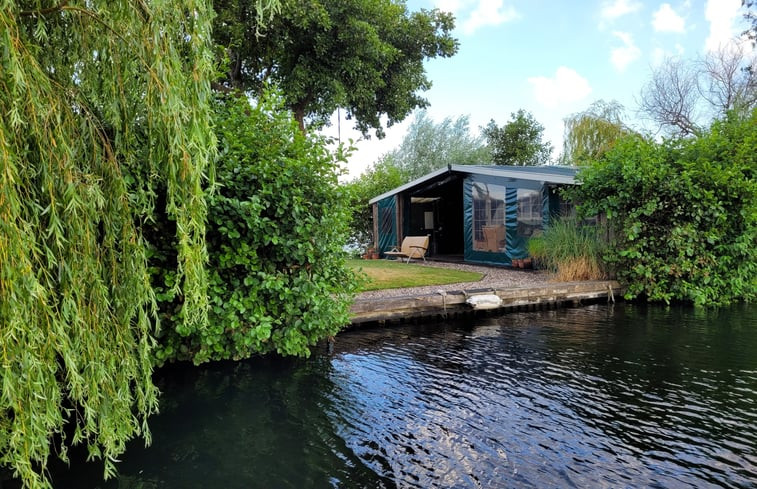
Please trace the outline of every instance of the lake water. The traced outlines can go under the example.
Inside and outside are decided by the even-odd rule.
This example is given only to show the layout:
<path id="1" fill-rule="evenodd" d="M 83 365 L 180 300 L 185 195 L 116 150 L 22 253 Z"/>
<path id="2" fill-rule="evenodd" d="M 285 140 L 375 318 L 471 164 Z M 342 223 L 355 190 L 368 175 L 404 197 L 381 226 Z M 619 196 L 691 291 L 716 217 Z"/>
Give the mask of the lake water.
<path id="1" fill-rule="evenodd" d="M 474 318 L 462 322 L 353 331 L 339 336 L 333 353 L 318 352 L 308 360 L 267 359 L 160 370 L 157 381 L 162 390 L 161 414 L 151 420 L 154 444 L 146 450 L 141 442 L 131 443 L 119 466 L 120 479 L 103 484 L 99 465 L 75 460 L 69 470 L 55 470 L 55 487 L 167 488 L 444 487 L 469 488 L 658 487 L 757 487 L 757 306 L 739 306 L 714 312 L 621 304 Z"/>

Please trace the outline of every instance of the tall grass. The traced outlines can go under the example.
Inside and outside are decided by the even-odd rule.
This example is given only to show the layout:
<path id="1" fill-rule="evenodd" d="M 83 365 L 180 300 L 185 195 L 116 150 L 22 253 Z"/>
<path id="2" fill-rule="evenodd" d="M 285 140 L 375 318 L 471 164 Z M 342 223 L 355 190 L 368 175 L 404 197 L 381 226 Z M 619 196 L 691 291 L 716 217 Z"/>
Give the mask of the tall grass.
<path id="1" fill-rule="evenodd" d="M 600 228 L 596 226 L 585 225 L 573 218 L 554 219 L 549 226 L 539 238 L 532 238 L 533 243 L 529 243 L 529 251 L 532 256 L 554 272 L 558 281 L 597 280 L 606 278 L 607 274 L 602 258 L 603 253 L 606 245 Z"/>

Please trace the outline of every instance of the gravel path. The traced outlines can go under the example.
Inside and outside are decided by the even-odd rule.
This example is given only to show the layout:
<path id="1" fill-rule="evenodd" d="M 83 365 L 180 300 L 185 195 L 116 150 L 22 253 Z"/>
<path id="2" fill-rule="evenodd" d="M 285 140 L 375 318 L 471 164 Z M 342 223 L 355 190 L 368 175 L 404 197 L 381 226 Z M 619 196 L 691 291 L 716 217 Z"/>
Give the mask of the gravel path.
<path id="1" fill-rule="evenodd" d="M 440 290 L 449 291 L 455 291 L 465 289 L 477 289 L 540 286 L 550 282 L 550 274 L 544 271 L 522 270 L 517 270 L 506 268 L 481 266 L 458 263 L 428 262 L 413 262 L 417 265 L 477 272 L 484 274 L 481 280 L 474 282 L 469 282 L 441 285 L 393 289 L 364 292 L 358 295 L 357 300 L 373 300 L 383 298 L 413 295 L 433 294 Z"/>

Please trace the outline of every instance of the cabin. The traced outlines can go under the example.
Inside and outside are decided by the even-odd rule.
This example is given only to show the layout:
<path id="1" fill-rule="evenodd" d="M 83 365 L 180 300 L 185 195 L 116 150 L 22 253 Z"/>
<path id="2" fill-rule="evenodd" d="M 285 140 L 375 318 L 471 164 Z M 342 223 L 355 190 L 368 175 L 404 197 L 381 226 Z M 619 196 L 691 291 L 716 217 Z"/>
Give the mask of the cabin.
<path id="1" fill-rule="evenodd" d="M 435 259 L 486 264 L 511 265 L 513 260 L 528 257 L 527 243 L 530 238 L 541 233 L 554 215 L 568 215 L 571 205 L 560 197 L 559 188 L 575 184 L 576 168 L 560 166 L 502 166 L 450 165 L 371 199 L 373 218 L 375 247 L 381 255 L 400 244 L 405 236 L 431 236 L 427 256 Z"/>

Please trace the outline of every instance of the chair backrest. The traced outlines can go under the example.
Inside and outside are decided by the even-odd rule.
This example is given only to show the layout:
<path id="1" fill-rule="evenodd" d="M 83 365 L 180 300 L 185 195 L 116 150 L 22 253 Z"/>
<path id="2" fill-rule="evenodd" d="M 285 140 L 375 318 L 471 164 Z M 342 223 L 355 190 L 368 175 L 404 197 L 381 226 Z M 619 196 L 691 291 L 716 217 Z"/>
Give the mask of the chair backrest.
<path id="1" fill-rule="evenodd" d="M 412 247 L 419 247 L 423 249 L 423 255 L 428 248 L 429 244 L 429 236 L 427 235 L 425 236 L 408 236 L 403 239 L 401 246 L 401 253 L 409 255 L 413 249 Z"/>

